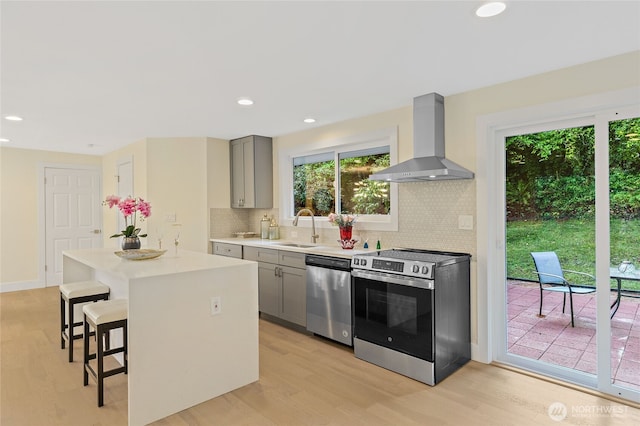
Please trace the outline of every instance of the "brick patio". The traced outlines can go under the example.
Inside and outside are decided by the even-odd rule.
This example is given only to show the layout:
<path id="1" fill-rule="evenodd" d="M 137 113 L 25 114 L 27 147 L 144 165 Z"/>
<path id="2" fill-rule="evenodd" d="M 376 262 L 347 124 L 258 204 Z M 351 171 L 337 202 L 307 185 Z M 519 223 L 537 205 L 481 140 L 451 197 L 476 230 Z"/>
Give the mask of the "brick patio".
<path id="1" fill-rule="evenodd" d="M 596 374 L 596 342 L 595 331 L 596 305 L 595 294 L 581 295 L 573 295 L 575 327 L 571 327 L 569 300 L 567 300 L 565 314 L 562 313 L 562 294 L 554 292 L 544 292 L 543 314 L 545 318 L 538 318 L 540 291 L 537 283 L 509 281 L 507 285 L 508 315 L 508 352 L 562 366 Z M 623 293 L 620 307 L 611 321 L 612 335 L 611 359 L 612 365 L 612 376 L 615 383 L 625 387 L 640 390 L 640 298 L 625 297 Z M 614 292 L 610 300 L 614 301 Z"/>

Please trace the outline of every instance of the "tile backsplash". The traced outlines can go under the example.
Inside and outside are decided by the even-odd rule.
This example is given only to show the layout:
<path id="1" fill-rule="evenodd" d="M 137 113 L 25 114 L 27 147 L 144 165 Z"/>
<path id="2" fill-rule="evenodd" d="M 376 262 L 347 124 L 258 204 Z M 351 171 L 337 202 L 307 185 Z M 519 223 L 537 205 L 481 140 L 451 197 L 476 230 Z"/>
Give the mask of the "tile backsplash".
<path id="1" fill-rule="evenodd" d="M 451 180 L 449 181 L 407 183 L 399 184 L 399 227 L 397 232 L 381 231 L 369 231 L 359 228 L 357 222 L 353 234 L 360 240 L 357 247 L 361 248 L 364 240 L 368 239 L 370 248 L 374 248 L 377 240 L 381 241 L 382 248 L 403 247 L 455 251 L 476 254 L 476 236 L 475 225 L 473 230 L 459 229 L 458 222 L 459 215 L 471 215 L 475 223 L 476 189 L 475 180 Z M 259 233 L 259 221 L 265 213 L 270 217 L 274 217 L 280 226 L 280 238 L 299 241 L 311 241 L 311 229 L 280 223 L 279 209 L 244 209 L 216 208 L 210 210 L 210 238 L 225 238 L 234 237 L 234 232 L 245 232 L 250 231 Z M 319 244 L 337 244 L 338 230 L 333 228 L 318 228 Z M 292 237 L 292 233 L 297 233 L 296 238 Z"/>
<path id="2" fill-rule="evenodd" d="M 255 231 L 255 229 L 248 229 L 249 219 L 251 210 L 247 209 L 217 208 L 212 208 L 210 211 L 210 238 L 226 238 L 233 237 L 235 232 L 240 232 Z"/>

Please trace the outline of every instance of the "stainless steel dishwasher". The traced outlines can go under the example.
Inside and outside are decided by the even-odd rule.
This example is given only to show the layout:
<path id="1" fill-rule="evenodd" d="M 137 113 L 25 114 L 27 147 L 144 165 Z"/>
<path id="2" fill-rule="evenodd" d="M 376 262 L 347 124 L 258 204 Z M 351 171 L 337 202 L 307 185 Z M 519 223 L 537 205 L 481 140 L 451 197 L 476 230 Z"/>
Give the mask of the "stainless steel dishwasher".
<path id="1" fill-rule="evenodd" d="M 350 259 L 307 254 L 306 259 L 307 307 L 307 330 L 317 334 L 353 347 L 352 332 L 351 289 L 351 274 Z"/>

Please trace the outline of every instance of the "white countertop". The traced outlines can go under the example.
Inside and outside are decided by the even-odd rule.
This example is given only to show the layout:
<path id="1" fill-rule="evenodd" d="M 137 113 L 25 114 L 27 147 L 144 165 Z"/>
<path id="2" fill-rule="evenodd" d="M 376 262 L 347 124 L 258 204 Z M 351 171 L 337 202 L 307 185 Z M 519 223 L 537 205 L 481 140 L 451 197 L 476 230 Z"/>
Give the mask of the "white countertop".
<path id="1" fill-rule="evenodd" d="M 173 248 L 169 249 L 165 254 L 157 258 L 145 260 L 131 260 L 123 259 L 115 255 L 113 249 L 101 248 L 69 250 L 64 251 L 64 255 L 97 270 L 107 271 L 125 279 L 150 277 L 202 270 L 214 269 L 243 264 L 249 261 L 219 256 L 179 249 L 177 256 Z"/>
<path id="2" fill-rule="evenodd" d="M 255 247 L 271 248 L 279 250 L 286 250 L 290 251 L 346 258 L 350 258 L 354 255 L 368 253 L 376 250 L 374 249 L 342 249 L 339 245 L 337 241 L 332 244 L 314 244 L 300 241 L 278 240 L 269 240 L 257 238 L 211 238 L 210 242 L 220 242 Z M 287 246 L 283 244 L 300 244 L 312 247 L 299 247 Z"/>

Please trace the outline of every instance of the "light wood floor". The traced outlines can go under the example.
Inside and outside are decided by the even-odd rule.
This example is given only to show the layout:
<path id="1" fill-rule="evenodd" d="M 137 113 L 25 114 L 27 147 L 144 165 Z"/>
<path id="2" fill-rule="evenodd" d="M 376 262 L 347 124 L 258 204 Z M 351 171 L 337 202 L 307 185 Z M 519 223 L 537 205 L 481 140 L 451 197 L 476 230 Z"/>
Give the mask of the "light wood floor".
<path id="1" fill-rule="evenodd" d="M 260 381 L 158 421 L 155 425 L 490 425 L 596 424 L 619 425 L 640 425 L 640 410 L 596 396 L 494 366 L 472 362 L 433 388 L 355 358 L 350 349 L 261 320 L 260 325 Z M 6 426 L 75 425 L 127 425 L 127 376 L 117 375 L 106 380 L 105 407 L 97 408 L 95 383 L 83 388 L 81 360 L 68 364 L 66 351 L 60 349 L 58 329 L 58 288 L 48 288 L 0 294 L 1 341 L 0 390 L 0 425 Z M 556 401 L 567 406 L 568 417 L 560 424 L 549 417 L 548 407 Z M 76 340 L 77 355 L 82 343 Z M 608 409 L 620 414 L 604 414 Z"/>

